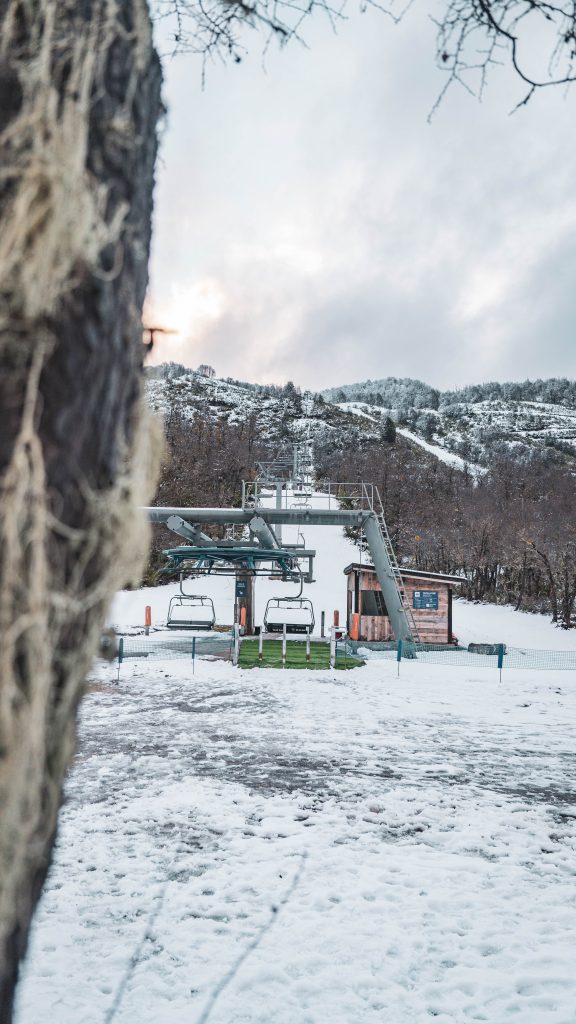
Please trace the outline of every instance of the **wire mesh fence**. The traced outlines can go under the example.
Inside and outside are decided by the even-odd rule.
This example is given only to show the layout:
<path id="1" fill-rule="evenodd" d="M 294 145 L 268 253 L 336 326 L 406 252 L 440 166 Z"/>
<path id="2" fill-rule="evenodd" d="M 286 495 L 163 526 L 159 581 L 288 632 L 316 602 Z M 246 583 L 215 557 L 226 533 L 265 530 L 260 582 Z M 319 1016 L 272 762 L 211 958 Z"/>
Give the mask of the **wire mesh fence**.
<path id="1" fill-rule="evenodd" d="M 334 667 L 341 669 L 349 669 L 363 666 L 366 660 L 356 651 L 352 650 L 351 646 L 345 639 L 335 641 L 335 650 Z"/>
<path id="2" fill-rule="evenodd" d="M 490 644 L 472 644 L 467 647 L 448 645 L 417 644 L 406 641 L 371 644 L 342 638 L 336 641 L 333 661 L 335 668 L 355 668 L 374 658 L 398 661 L 417 661 L 422 663 L 503 670 L 508 668 L 576 672 L 576 650 L 563 650 L 559 651 L 512 647 L 502 643 Z M 120 637 L 118 641 L 118 670 L 123 661 L 137 659 L 190 659 L 193 665 L 196 658 L 211 657 L 234 661 L 242 667 L 261 666 L 265 667 L 326 668 L 331 662 L 329 642 L 308 644 L 301 641 L 288 641 L 283 655 L 281 640 L 264 640 L 263 657 L 259 657 L 259 641 L 248 638 L 242 641 L 235 656 L 234 652 L 235 636 L 233 631 L 190 637 L 154 636 L 134 636 Z"/>
<path id="3" fill-rule="evenodd" d="M 559 651 L 512 647 L 502 643 L 471 644 L 467 647 L 442 645 L 416 644 L 405 641 L 376 644 L 372 645 L 361 641 L 346 641 L 350 653 L 364 659 L 415 660 L 427 663 L 486 668 L 505 670 L 506 668 L 560 671 L 576 671 L 576 650 Z"/>
<path id="4" fill-rule="evenodd" d="M 124 660 L 138 659 L 177 659 L 188 658 L 193 661 L 198 657 L 212 657 L 221 658 L 226 660 L 231 659 L 234 639 L 231 631 L 224 633 L 216 633 L 206 636 L 178 637 L 153 636 L 120 637 L 118 641 L 118 668 Z"/>

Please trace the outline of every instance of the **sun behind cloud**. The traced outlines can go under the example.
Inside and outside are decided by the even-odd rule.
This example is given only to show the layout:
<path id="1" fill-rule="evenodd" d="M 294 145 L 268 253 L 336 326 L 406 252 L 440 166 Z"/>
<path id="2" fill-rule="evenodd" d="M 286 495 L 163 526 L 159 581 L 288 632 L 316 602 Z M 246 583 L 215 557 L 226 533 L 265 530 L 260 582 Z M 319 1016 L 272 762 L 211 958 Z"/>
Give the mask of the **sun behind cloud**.
<path id="1" fill-rule="evenodd" d="M 155 344 L 150 363 L 155 364 L 167 361 L 178 361 L 189 354 L 191 344 L 198 345 L 208 329 L 225 315 L 229 307 L 229 299 L 221 282 L 216 277 L 206 277 L 189 285 L 173 284 L 167 294 L 160 297 L 151 294 L 147 297 L 144 313 L 144 323 L 165 328 L 175 332 L 165 336 L 159 335 Z"/>

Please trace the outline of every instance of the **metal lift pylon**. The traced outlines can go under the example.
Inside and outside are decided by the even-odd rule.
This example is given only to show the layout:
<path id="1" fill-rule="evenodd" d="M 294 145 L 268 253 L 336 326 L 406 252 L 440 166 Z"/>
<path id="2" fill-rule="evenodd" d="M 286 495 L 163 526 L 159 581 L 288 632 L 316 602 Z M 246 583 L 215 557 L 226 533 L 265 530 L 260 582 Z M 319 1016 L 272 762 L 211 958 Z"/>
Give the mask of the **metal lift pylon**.
<path id="1" fill-rule="evenodd" d="M 248 507 L 239 509 L 177 508 L 156 507 L 143 509 L 151 522 L 167 524 L 170 517 L 177 516 L 194 529 L 203 524 L 249 525 L 255 514 L 274 532 L 274 527 L 282 525 L 317 526 L 358 527 L 363 530 L 382 591 L 392 630 L 396 640 L 418 642 L 418 637 L 411 612 L 403 598 L 400 572 L 386 526 L 383 512 L 374 499 L 375 489 L 370 492 L 365 485 L 360 485 L 368 496 L 362 503 L 368 503 L 368 507 L 353 509 L 278 508 Z M 223 549 L 222 558 L 227 553 Z"/>

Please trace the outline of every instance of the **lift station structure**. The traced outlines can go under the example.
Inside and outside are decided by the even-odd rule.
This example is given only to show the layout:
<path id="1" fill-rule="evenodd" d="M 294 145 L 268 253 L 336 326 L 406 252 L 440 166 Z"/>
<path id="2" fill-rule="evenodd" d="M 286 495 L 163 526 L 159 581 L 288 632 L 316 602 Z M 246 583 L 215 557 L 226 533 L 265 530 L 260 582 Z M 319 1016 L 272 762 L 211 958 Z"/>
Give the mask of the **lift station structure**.
<path id="1" fill-rule="evenodd" d="M 295 449 L 292 457 L 260 464 L 256 480 L 242 482 L 242 507 L 235 508 L 148 507 L 144 510 L 152 523 L 164 525 L 187 543 L 165 551 L 168 561 L 163 573 L 169 576 L 201 576 L 209 573 L 233 575 L 252 579 L 262 574 L 285 581 L 313 582 L 314 552 L 303 545 L 282 543 L 282 525 L 295 525 L 302 530 L 309 526 L 333 526 L 337 528 L 355 528 L 363 532 L 386 605 L 389 620 L 396 640 L 418 641 L 418 634 L 410 607 L 404 596 L 401 574 L 391 542 L 378 489 L 371 483 L 314 482 L 310 442 L 306 441 Z M 216 540 L 202 531 L 208 526 L 225 527 L 227 538 Z M 327 508 L 311 507 L 312 493 L 324 497 Z M 284 507 L 284 497 L 290 491 L 292 507 Z"/>

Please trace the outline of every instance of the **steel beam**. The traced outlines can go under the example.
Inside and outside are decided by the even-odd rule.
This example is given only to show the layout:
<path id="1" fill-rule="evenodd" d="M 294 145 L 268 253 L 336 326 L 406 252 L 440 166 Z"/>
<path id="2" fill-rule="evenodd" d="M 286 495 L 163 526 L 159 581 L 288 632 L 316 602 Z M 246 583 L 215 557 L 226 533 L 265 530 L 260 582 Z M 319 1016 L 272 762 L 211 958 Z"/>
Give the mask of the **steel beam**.
<path id="1" fill-rule="evenodd" d="M 258 516 L 254 517 L 254 510 L 211 508 L 168 508 L 157 507 L 143 509 L 152 523 L 167 523 L 170 517 L 178 516 L 186 523 L 248 524 L 256 518 L 262 519 L 262 529 L 280 524 L 291 524 L 303 526 L 358 526 L 363 529 L 382 591 L 395 639 L 412 640 L 412 635 L 407 613 L 402 603 L 376 512 L 370 510 L 316 509 L 311 508 L 295 509 L 258 508 Z"/>
<path id="2" fill-rule="evenodd" d="M 375 513 L 365 510 L 351 510 L 333 509 L 323 510 L 311 508 L 288 509 L 258 508 L 258 516 L 271 526 L 279 524 L 307 525 L 360 526 Z M 170 516 L 178 516 L 189 523 L 242 524 L 249 524 L 254 515 L 254 509 L 224 508 L 147 507 L 143 509 L 152 523 L 166 523 Z"/>
<path id="3" fill-rule="evenodd" d="M 172 515 L 165 521 L 165 525 L 173 532 L 197 545 L 212 545 L 214 542 L 210 537 L 200 531 L 197 526 L 191 524 L 178 515 Z"/>
<path id="4" fill-rule="evenodd" d="M 262 517 L 259 515 L 251 518 L 248 525 L 251 532 L 265 548 L 277 548 L 280 546 L 276 535 L 274 532 Z"/>

